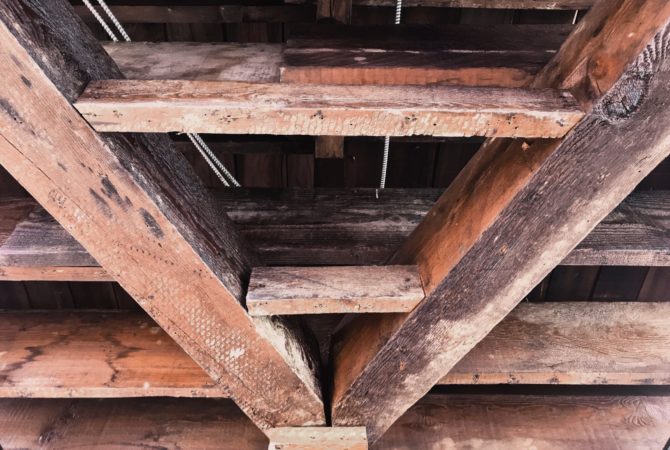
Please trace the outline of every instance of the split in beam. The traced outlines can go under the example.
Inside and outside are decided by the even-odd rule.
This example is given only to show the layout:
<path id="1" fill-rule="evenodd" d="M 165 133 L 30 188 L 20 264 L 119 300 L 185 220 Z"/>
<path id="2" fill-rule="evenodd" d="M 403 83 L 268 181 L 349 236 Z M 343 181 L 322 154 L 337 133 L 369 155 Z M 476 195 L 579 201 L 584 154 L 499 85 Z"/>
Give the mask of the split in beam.
<path id="1" fill-rule="evenodd" d="M 0 164 L 79 241 L 111 276 L 176 340 L 238 404 L 260 428 L 321 425 L 326 423 L 316 364 L 298 330 L 287 323 L 249 316 L 241 304 L 251 267 L 258 265 L 255 256 L 225 214 L 218 210 L 184 157 L 172 145 L 165 135 L 100 135 L 85 122 L 71 103 L 91 79 L 111 79 L 123 76 L 97 40 L 89 32 L 66 1 L 4 0 L 0 5 L 0 84 Z"/>
<path id="2" fill-rule="evenodd" d="M 385 189 L 377 193 L 375 189 L 322 189 L 314 190 L 292 189 L 236 189 L 215 194 L 218 210 L 225 211 L 247 239 L 253 243 L 262 260 L 269 265 L 382 265 L 411 233 L 442 193 L 440 189 Z M 45 211 L 31 200 L 20 199 L 0 201 L 0 237 L 0 280 L 19 280 L 103 281 L 112 279 L 89 254 Z M 565 265 L 603 265 L 670 266 L 670 192 L 666 191 L 634 192 L 597 226 L 561 263 Z"/>
<path id="3" fill-rule="evenodd" d="M 0 358 L 0 397 L 90 398 L 159 396 L 180 397 L 228 397 L 226 390 L 214 382 L 166 333 L 144 314 L 117 312 L 51 312 L 0 312 L 0 346 L 4 352 Z M 666 326 L 670 303 L 556 302 L 558 303 L 521 304 L 455 366 L 438 384 L 483 384 L 648 385 L 670 385 L 670 329 Z"/>
<path id="4" fill-rule="evenodd" d="M 381 450 L 472 448 L 473 444 L 486 448 L 502 450 L 517 450 L 521 448 L 547 448 L 563 450 L 599 450 L 605 448 L 638 449 L 661 449 L 666 445 L 670 423 L 670 398 L 666 395 L 651 396 L 595 395 L 590 396 L 546 395 L 448 395 L 432 394 L 425 397 L 402 418 L 374 448 Z M 0 399 L 0 444 L 5 449 L 50 447 L 63 448 L 175 448 L 213 450 L 268 450 L 268 440 L 229 400 L 152 398 L 148 399 Z"/>
<path id="5" fill-rule="evenodd" d="M 304 314 L 359 313 L 383 313 L 410 312 L 424 297 L 417 266 L 336 266 L 334 267 L 258 267 L 253 269 L 246 299 L 246 304 L 250 314 L 254 316 Z"/>
<path id="6" fill-rule="evenodd" d="M 98 132 L 188 132 L 234 134 L 314 135 L 345 136 L 408 136 L 417 135 L 440 136 L 477 136 L 551 138 L 563 136 L 583 117 L 583 113 L 569 92 L 547 89 L 523 89 L 454 87 L 300 85 L 294 84 L 153 80 L 146 81 L 126 80 L 91 81 L 74 105 L 77 109 Z"/>
<path id="7" fill-rule="evenodd" d="M 332 422 L 339 426 L 365 424 L 373 444 L 387 428 L 444 376 L 518 304 L 528 292 L 574 249 L 635 187 L 652 170 L 670 154 L 670 39 L 670 3 L 664 0 L 625 0 L 598 3 L 593 7 L 534 83 L 534 87 L 575 87 L 578 97 L 590 111 L 563 140 L 512 140 L 489 140 L 467 165 L 389 263 L 418 265 L 427 297 L 409 314 L 357 316 L 335 341 Z"/>

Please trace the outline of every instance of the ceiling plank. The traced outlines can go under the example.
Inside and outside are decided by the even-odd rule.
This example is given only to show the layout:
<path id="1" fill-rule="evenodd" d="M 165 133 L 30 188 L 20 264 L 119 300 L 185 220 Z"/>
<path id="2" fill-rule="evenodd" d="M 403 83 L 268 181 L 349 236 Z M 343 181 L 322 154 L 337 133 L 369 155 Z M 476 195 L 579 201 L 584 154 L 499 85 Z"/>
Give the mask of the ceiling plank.
<path id="1" fill-rule="evenodd" d="M 251 266 L 256 265 L 256 258 L 227 217 L 219 211 L 185 159 L 165 137 L 154 135 L 127 135 L 101 136 L 91 129 L 70 104 L 91 79 L 122 77 L 118 69 L 65 1 L 9 0 L 0 4 L 0 60 L 3 67 L 0 78 L 4 87 L 0 99 L 0 162 L 93 256 L 176 341 L 222 386 L 259 427 L 321 425 L 325 420 L 314 360 L 288 324 L 250 317 L 241 304 Z"/>
<path id="2" fill-rule="evenodd" d="M 414 407 L 389 432 L 375 448 L 382 450 L 407 450 L 419 448 L 471 448 L 473 442 L 488 448 L 511 450 L 527 447 L 579 450 L 595 450 L 604 448 L 647 449 L 660 449 L 666 444 L 670 422 L 670 398 L 666 395 L 651 396 L 591 395 L 450 395 L 430 394 Z M 151 399 L 0 399 L 0 444 L 5 448 L 37 448 L 49 445 L 60 448 L 94 448 L 98 446 L 139 449 L 148 447 L 181 448 L 195 448 L 205 450 L 267 450 L 268 442 L 230 401 L 209 399 Z"/>
<path id="3" fill-rule="evenodd" d="M 670 109 L 666 108 L 670 93 L 668 22 L 670 18 L 670 4 L 662 0 L 623 0 L 598 3 L 585 17 L 548 68 L 560 67 L 560 77 L 540 77 L 555 86 L 568 75 L 599 82 L 600 92 L 590 90 L 597 101 L 583 120 L 561 141 L 493 140 L 476 154 L 392 259 L 391 264 L 418 264 L 427 297 L 409 315 L 361 316 L 339 335 L 334 357 L 333 423 L 339 426 L 366 425 L 371 443 L 377 440 L 389 426 L 446 374 L 478 342 L 612 210 L 656 166 L 670 153 Z M 627 42 L 611 54 L 606 73 L 594 65 L 583 66 L 590 53 L 570 59 L 573 40 L 581 40 L 584 30 L 607 31 L 606 48 L 614 50 L 620 42 Z"/>
<path id="4" fill-rule="evenodd" d="M 262 260 L 268 265 L 382 265 L 421 221 L 442 193 L 441 189 L 386 189 L 377 192 L 373 189 L 283 189 L 239 189 L 215 194 L 218 209 L 227 211 L 243 236 L 252 241 Z M 0 280 L 104 281 L 113 280 L 75 239 L 34 201 L 23 199 L 4 199 L 0 204 L 0 211 L 15 210 L 17 202 L 25 204 L 30 212 L 23 220 L 8 225 L 5 241 L 0 247 Z M 670 191 L 634 192 L 599 224 L 560 264 L 566 265 L 601 265 L 670 266 Z"/>
<path id="5" fill-rule="evenodd" d="M 226 391 L 217 385 L 155 322 L 143 313 L 105 312 L 0 312 L 0 342 L 4 351 L 0 373 L 0 397 L 79 398 L 150 397 L 227 397 Z M 550 384 L 573 385 L 667 385 L 670 381 L 670 330 L 666 325 L 670 303 L 578 302 L 522 303 L 438 382 L 449 385 Z M 32 357 L 38 351 L 39 358 Z"/>

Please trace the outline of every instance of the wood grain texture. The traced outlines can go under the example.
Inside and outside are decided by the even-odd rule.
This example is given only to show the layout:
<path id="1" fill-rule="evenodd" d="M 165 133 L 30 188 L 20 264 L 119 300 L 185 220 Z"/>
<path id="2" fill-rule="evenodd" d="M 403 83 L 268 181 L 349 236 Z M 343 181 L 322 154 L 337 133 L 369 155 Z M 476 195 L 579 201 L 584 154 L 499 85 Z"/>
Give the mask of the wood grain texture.
<path id="1" fill-rule="evenodd" d="M 584 115 L 569 94 L 561 91 L 493 88 L 389 86 L 335 86 L 230 82 L 105 80 L 91 82 L 75 104 L 79 112 L 97 131 L 114 132 L 191 132 L 237 134 L 326 135 L 334 136 L 375 135 L 403 136 L 418 135 L 445 136 L 500 136 L 561 137 Z"/>
<path id="2" fill-rule="evenodd" d="M 516 450 L 523 448 L 570 450 L 599 450 L 603 448 L 648 449 L 662 449 L 668 438 L 670 399 L 666 396 L 579 396 L 449 395 L 431 394 L 424 398 L 404 415 L 373 448 L 379 450 L 452 449 L 477 447 Z M 0 399 L 0 445 L 7 450 L 34 448 L 121 448 L 135 450 L 158 447 L 170 450 L 197 448 L 207 450 L 267 450 L 268 441 L 230 400 L 198 399 L 153 399 L 68 400 L 64 399 Z"/>
<path id="3" fill-rule="evenodd" d="M 372 85 L 379 84 L 388 85 L 399 84 L 420 85 L 443 84 L 475 86 L 526 87 L 538 71 L 549 61 L 569 32 L 571 27 L 562 25 L 558 26 L 514 25 L 486 27 L 462 25 L 427 27 L 403 25 L 395 26 L 321 26 L 293 26 L 284 53 L 284 62 L 281 69 L 281 82 L 325 84 Z"/>
<path id="4" fill-rule="evenodd" d="M 263 261 L 269 265 L 379 265 L 384 263 L 411 233 L 442 193 L 439 189 L 387 189 L 377 192 L 373 189 L 243 189 L 215 194 L 219 210 L 225 210 L 241 232 L 254 246 Z M 666 191 L 634 192 L 598 225 L 561 263 L 565 265 L 599 265 L 670 266 L 670 192 Z M 29 214 L 17 224 L 11 221 L 12 230 L 7 229 L 5 241 L 0 247 L 0 279 L 17 281 L 30 280 L 103 281 L 112 279 L 86 251 L 42 208 L 29 201 Z M 0 209 L 13 210 L 12 200 L 7 204 L 0 202 Z"/>
<path id="5" fill-rule="evenodd" d="M 366 432 L 364 427 L 355 427 L 341 428 L 335 427 L 304 427 L 300 428 L 280 428 L 268 430 L 268 436 L 270 440 L 268 450 L 318 450 L 326 448 L 333 450 L 367 450 L 368 448 Z"/>
<path id="6" fill-rule="evenodd" d="M 561 141 L 494 140 L 486 145 L 472 159 L 390 262 L 394 264 L 418 264 L 427 297 L 408 315 L 362 316 L 340 335 L 336 347 L 333 404 L 333 424 L 342 425 L 366 423 L 370 441 L 374 443 L 393 422 L 440 379 L 536 286 L 670 152 L 668 128 L 670 113 L 665 104 L 670 95 L 670 63 L 666 58 L 670 45 L 667 25 L 670 18 L 670 9 L 664 1 L 648 0 L 662 15 L 640 25 L 644 29 L 620 39 L 646 38 L 650 31 L 654 38 L 640 44 L 644 49 L 640 54 L 629 41 L 618 56 L 629 63 L 616 82 L 577 126 Z M 588 14 L 583 21 L 606 22 L 607 28 L 618 29 L 607 21 L 622 19 L 617 13 L 604 16 Z M 403 351 L 405 347 L 415 349 L 409 354 Z"/>
<path id="7" fill-rule="evenodd" d="M 315 158 L 327 159 L 332 158 L 338 158 L 340 159 L 344 157 L 344 137 L 340 136 L 317 136 L 315 139 L 315 152 L 314 154 Z"/>
<path id="8" fill-rule="evenodd" d="M 329 267 L 261 267 L 253 268 L 246 299 L 246 304 L 250 314 L 255 316 L 274 315 L 347 313 L 384 313 L 409 312 L 423 299 L 424 294 L 416 266 L 333 266 Z"/>
<path id="9" fill-rule="evenodd" d="M 507 316 L 444 377 L 440 380 L 440 384 L 584 384 L 641 385 L 652 384 L 665 385 L 670 383 L 670 335 L 667 325 L 670 303 L 582 302 L 557 302 L 553 303 L 522 303 Z"/>
<path id="10" fill-rule="evenodd" d="M 352 0 L 316 0 L 316 16 L 317 20 L 328 19 L 341 23 L 350 23 L 352 16 Z"/>
<path id="11" fill-rule="evenodd" d="M 65 449 L 82 448 L 143 450 L 147 448 L 173 450 L 187 449 L 218 450 L 268 450 L 268 440 L 240 410 L 231 400 L 201 399 L 138 398 L 132 399 L 108 399 L 104 400 L 84 399 L 75 400 L 61 399 L 0 399 L 0 444 L 4 450 L 33 449 Z"/>
<path id="12" fill-rule="evenodd" d="M 271 82 L 279 81 L 283 48 L 282 44 L 240 43 L 146 42 L 123 42 L 121 43 L 105 43 L 104 47 L 126 78 L 144 80 L 198 80 L 221 81 Z"/>
<path id="13" fill-rule="evenodd" d="M 227 397 L 226 389 L 218 385 L 153 321 L 146 314 L 107 313 L 30 312 L 0 314 L 0 363 L 0 397 L 88 398 L 162 396 L 179 397 Z"/>
<path id="14" fill-rule="evenodd" d="M 148 316 L 139 313 L 49 312 L 6 312 L 0 314 L 0 397 L 31 397 L 60 398 L 169 396 L 174 397 L 224 397 L 228 395 Z M 670 383 L 670 332 L 664 323 L 670 308 L 669 303 L 649 303 L 562 302 L 539 304 L 521 304 L 441 380 L 439 384 L 561 384 L 664 385 Z"/>
<path id="15" fill-rule="evenodd" d="M 580 9 L 589 9 L 595 2 L 595 0 L 403 0 L 403 6 L 411 7 L 413 6 L 434 7 L 465 8 L 519 9 L 545 9 L 554 10 L 567 9 L 571 10 Z M 394 0 L 353 0 L 355 5 L 376 6 L 395 6 Z M 289 3 L 295 1 L 302 1 L 300 0 L 289 0 Z"/>
<path id="16" fill-rule="evenodd" d="M 445 395 L 431 394 L 422 399 L 399 420 L 378 443 L 370 448 L 381 450 L 447 449 L 492 448 L 499 450 L 533 449 L 550 450 L 599 450 L 605 448 L 640 449 L 663 448 L 668 439 L 668 428 L 670 424 L 670 399 L 666 396 L 589 396 Z"/>
<path id="17" fill-rule="evenodd" d="M 226 216 L 220 213 L 184 158 L 163 135 L 97 135 L 70 104 L 90 80 L 122 77 L 120 71 L 65 1 L 10 0 L 0 4 L 1 82 L 5 88 L 0 96 L 0 163 L 46 208 L 177 342 L 210 374 L 260 427 L 324 424 L 325 419 L 316 374 L 316 363 L 299 339 L 299 333 L 285 323 L 251 318 L 240 304 L 251 267 L 256 259 Z"/>

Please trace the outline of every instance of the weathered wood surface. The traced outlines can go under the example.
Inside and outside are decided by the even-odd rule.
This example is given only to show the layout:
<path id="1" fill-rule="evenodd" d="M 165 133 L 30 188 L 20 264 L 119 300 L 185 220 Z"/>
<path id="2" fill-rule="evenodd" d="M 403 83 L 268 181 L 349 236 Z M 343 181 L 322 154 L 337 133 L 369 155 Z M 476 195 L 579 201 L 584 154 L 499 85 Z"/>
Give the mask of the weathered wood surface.
<path id="1" fill-rule="evenodd" d="M 74 106 L 96 130 L 102 132 L 193 132 L 235 134 L 326 135 L 334 136 L 375 135 L 403 136 L 418 135 L 445 136 L 492 136 L 561 137 L 584 115 L 568 92 L 550 90 L 531 90 L 478 87 L 354 86 L 247 83 L 240 82 L 107 80 L 90 82 Z"/>
<path id="2" fill-rule="evenodd" d="M 147 315 L 137 313 L 65 312 L 44 312 L 5 312 L 0 315 L 0 397 L 124 397 L 147 396 L 192 397 L 223 397 L 228 395 Z M 666 385 L 670 383 L 670 330 L 665 325 L 670 309 L 669 303 L 614 303 L 561 302 L 538 304 L 521 304 L 441 380 L 438 384 L 557 384 Z"/>
<path id="3" fill-rule="evenodd" d="M 599 450 L 605 448 L 644 449 L 661 449 L 666 444 L 670 422 L 670 398 L 666 396 L 623 396 L 619 395 L 583 396 L 451 395 L 431 394 L 424 398 L 401 418 L 373 448 L 379 450 L 450 449 L 479 447 L 506 450 L 525 448 L 568 450 Z M 0 399 L 0 445 L 7 450 L 34 448 L 107 448 L 142 449 L 159 447 L 171 450 L 196 448 L 206 450 L 268 450 L 268 441 L 236 407 L 231 401 L 223 399 L 152 399 L 69 400 L 65 399 Z"/>
<path id="4" fill-rule="evenodd" d="M 403 0 L 403 7 L 437 7 L 460 8 L 484 8 L 507 9 L 541 9 L 556 10 L 567 9 L 571 10 L 582 9 L 589 9 L 595 2 L 595 0 Z M 359 6 L 396 6 L 395 0 L 352 0 L 353 4 Z M 286 0 L 285 3 L 304 3 L 306 0 Z"/>
<path id="5" fill-rule="evenodd" d="M 333 20 L 337 22 L 346 24 L 351 22 L 352 14 L 352 0 L 316 0 L 316 20 L 327 19 Z"/>
<path id="6" fill-rule="evenodd" d="M 183 156 L 163 137 L 156 135 L 98 135 L 70 104 L 90 80 L 122 77 L 113 62 L 65 1 L 8 0 L 0 3 L 0 81 L 4 87 L 0 96 L 0 163 L 47 209 L 176 341 L 222 386 L 259 427 L 317 425 L 325 422 L 314 360 L 289 325 L 250 317 L 240 303 L 255 257 L 225 214 L 221 214 Z"/>
<path id="7" fill-rule="evenodd" d="M 158 448 L 169 450 L 191 449 L 214 450 L 268 450 L 268 440 L 263 434 L 229 399 L 200 399 L 137 398 L 133 399 L 107 399 L 103 400 L 87 399 L 70 400 L 66 399 L 0 399 L 0 444 L 4 450 L 35 449 L 62 449 L 87 448 L 141 450 Z"/>
<path id="8" fill-rule="evenodd" d="M 216 194 L 219 210 L 225 210 L 244 236 L 253 244 L 263 261 L 270 265 L 379 265 L 384 263 L 410 234 L 440 196 L 440 189 L 386 189 L 378 192 L 374 189 L 321 189 L 313 190 L 291 189 L 240 189 Z M 670 266 L 670 192 L 666 191 L 634 192 L 595 228 L 561 263 L 567 265 L 601 265 Z M 42 208 L 28 200 L 28 213 L 17 225 L 13 220 L 5 231 L 6 237 L 0 248 L 0 280 L 37 280 L 94 281 L 112 280 L 93 258 Z M 27 201 L 9 199 L 0 203 L 2 211 L 12 210 L 17 201 L 24 205 Z"/>
<path id="9" fill-rule="evenodd" d="M 228 397 L 224 388 L 219 386 L 154 322 L 144 314 L 72 312 L 48 312 L 0 313 L 0 381 L 0 396 L 5 397 L 86 398 L 156 396 L 187 397 Z"/>
<path id="10" fill-rule="evenodd" d="M 316 9 L 314 5 L 220 5 L 165 6 L 155 5 L 129 5 L 112 5 L 111 9 L 120 22 L 125 24 L 132 23 L 189 24 L 207 23 L 282 22 L 310 22 L 314 21 Z M 76 5 L 75 10 L 80 17 L 87 22 L 97 23 L 90 11 L 84 5 Z M 102 11 L 98 6 L 97 10 Z"/>
<path id="11" fill-rule="evenodd" d="M 666 396 L 566 396 L 510 395 L 445 395 L 431 394 L 422 399 L 411 409 L 371 448 L 380 450 L 449 449 L 492 448 L 500 450 L 536 449 L 549 450 L 594 450 L 619 448 L 624 449 L 659 449 L 666 445 L 670 423 L 670 398 Z"/>
<path id="12" fill-rule="evenodd" d="M 283 45 L 259 43 L 233 43 L 151 42 L 124 42 L 120 43 L 105 43 L 104 47 L 127 78 L 146 80 L 197 80 L 220 81 L 272 82 L 279 81 L 282 61 Z"/>
<path id="13" fill-rule="evenodd" d="M 382 313 L 409 312 L 423 299 L 424 294 L 416 266 L 332 266 L 328 267 L 259 267 L 253 269 L 247 293 L 246 304 L 250 314 L 256 316 L 302 314 L 360 313 Z"/>
<path id="14" fill-rule="evenodd" d="M 670 3 L 660 0 L 620 0 L 615 8 L 599 2 L 582 21 L 580 27 L 588 27 L 591 20 L 601 24 L 594 28 L 611 30 L 610 41 L 627 40 L 616 56 L 618 62 L 610 64 L 619 80 L 611 87 L 603 77 L 605 95 L 596 100 L 588 115 L 561 141 L 494 140 L 483 147 L 468 164 L 393 258 L 390 264 L 418 264 L 427 297 L 408 315 L 360 316 L 336 340 L 332 423 L 341 426 L 366 424 L 370 441 L 374 443 L 397 418 L 420 398 L 482 339 L 653 169 L 670 153 L 670 109 L 666 108 L 670 97 L 670 73 L 668 27 Z M 637 29 L 632 31 L 625 21 L 634 16 Z M 561 73 L 580 76 L 577 68 Z M 628 11 L 629 15 L 616 14 L 619 9 Z"/>
<path id="15" fill-rule="evenodd" d="M 670 332 L 667 328 L 667 318 L 670 311 L 670 303 L 578 302 L 558 302 L 554 303 L 522 303 L 507 316 L 444 377 L 440 380 L 440 384 L 610 384 L 614 385 L 647 384 L 665 385 L 670 383 Z"/>
<path id="16" fill-rule="evenodd" d="M 315 139 L 315 152 L 314 154 L 315 158 L 327 159 L 332 158 L 337 158 L 342 159 L 344 156 L 344 137 L 340 136 L 317 136 Z"/>
<path id="17" fill-rule="evenodd" d="M 476 86 L 522 87 L 527 85 L 558 49 L 570 30 L 571 26 L 506 25 L 487 27 L 463 25 L 452 25 L 440 27 L 395 26 L 320 26 L 293 27 L 286 46 L 281 72 L 281 82 L 336 84 L 413 84 L 417 85 L 446 84 Z"/>
<path id="18" fill-rule="evenodd" d="M 364 427 L 302 427 L 300 428 L 280 428 L 268 430 L 268 436 L 270 440 L 268 450 L 320 450 L 326 448 L 332 450 L 367 450 L 368 448 L 366 432 Z"/>

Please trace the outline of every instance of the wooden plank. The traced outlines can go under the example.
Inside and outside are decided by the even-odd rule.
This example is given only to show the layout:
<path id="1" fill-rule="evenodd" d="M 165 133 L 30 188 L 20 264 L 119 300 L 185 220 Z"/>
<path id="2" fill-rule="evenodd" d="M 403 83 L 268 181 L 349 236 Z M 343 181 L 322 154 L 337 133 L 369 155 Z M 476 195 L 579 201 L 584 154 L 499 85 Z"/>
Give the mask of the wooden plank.
<path id="1" fill-rule="evenodd" d="M 104 47 L 127 78 L 146 80 L 197 80 L 218 81 L 279 82 L 283 45 L 279 44 L 251 43 L 228 43 L 160 42 L 125 42 L 121 43 L 105 43 Z"/>
<path id="2" fill-rule="evenodd" d="M 168 6 L 154 5 L 133 5 L 130 1 L 128 5 L 112 5 L 111 8 L 114 14 L 121 23 L 158 23 L 162 24 L 199 23 L 220 23 L 223 21 L 219 6 L 190 5 L 186 6 L 172 5 Z M 73 6 L 77 14 L 84 20 L 88 22 L 95 22 L 96 20 L 86 6 L 82 5 Z M 96 8 L 104 18 L 104 13 L 96 4 Z"/>
<path id="3" fill-rule="evenodd" d="M 344 156 L 344 137 L 340 136 L 317 136 L 315 139 L 315 158 L 325 159 L 336 158 L 342 159 Z"/>
<path id="4" fill-rule="evenodd" d="M 476 86 L 519 87 L 527 86 L 535 75 L 550 59 L 570 31 L 571 26 L 508 25 L 487 27 L 462 25 L 452 25 L 439 27 L 401 26 L 322 26 L 293 27 L 288 39 L 281 71 L 282 82 L 325 84 L 408 84 L 421 85 L 444 84 Z"/>
<path id="5" fill-rule="evenodd" d="M 79 112 L 99 132 L 193 132 L 235 134 L 328 135 L 336 136 L 369 135 L 409 136 L 418 134 L 436 136 L 500 136 L 561 137 L 584 115 L 569 94 L 561 91 L 493 88 L 389 86 L 336 86 L 190 81 L 156 81 L 107 80 L 91 82 L 75 104 Z"/>
<path id="6" fill-rule="evenodd" d="M 225 388 L 216 384 L 159 326 L 146 315 L 109 312 L 103 313 L 52 311 L 48 313 L 1 313 L 0 331 L 1 369 L 0 397 L 89 398 L 163 396 L 180 397 L 228 397 Z"/>
<path id="7" fill-rule="evenodd" d="M 560 302 L 553 303 L 522 303 L 507 316 L 446 375 L 440 380 L 439 384 L 559 384 L 666 385 L 670 380 L 670 337 L 667 330 L 665 311 L 670 311 L 669 303 L 582 302 Z M 653 355 L 641 356 L 654 346 Z"/>
<path id="8" fill-rule="evenodd" d="M 218 210 L 225 211 L 247 239 L 253 243 L 262 260 L 270 265 L 381 265 L 387 260 L 418 224 L 441 194 L 440 189 L 386 189 L 377 193 L 375 189 L 240 189 L 233 192 L 216 192 Z M 670 192 L 666 191 L 634 192 L 595 228 L 561 263 L 565 265 L 601 265 L 670 266 Z M 54 280 L 103 281 L 112 279 L 86 251 L 43 209 L 30 201 L 31 213 L 18 224 L 0 247 L 0 280 Z M 4 202 L 0 202 L 0 209 L 5 209 Z"/>
<path id="9" fill-rule="evenodd" d="M 268 435 L 270 439 L 269 450 L 319 450 L 325 448 L 336 450 L 368 450 L 366 431 L 364 427 L 349 427 L 345 428 L 331 427 L 302 427 L 300 428 L 279 428 L 268 430 Z"/>
<path id="10" fill-rule="evenodd" d="M 639 449 L 664 448 L 668 439 L 668 427 L 670 423 L 670 398 L 663 396 L 587 395 L 447 395 L 431 394 L 424 398 L 404 415 L 373 448 L 400 450 L 443 448 L 494 448 L 498 450 L 516 450 L 523 448 L 566 450 L 597 450 L 605 448 Z"/>
<path id="11" fill-rule="evenodd" d="M 670 3 L 654 0 L 624 0 L 598 3 L 581 22 L 580 28 L 609 29 L 608 44 L 613 50 L 620 39 L 626 41 L 609 66 L 617 72 L 615 85 L 607 84 L 611 74 L 600 78 L 604 95 L 596 100 L 588 115 L 561 141 L 492 140 L 480 149 L 389 263 L 394 264 L 418 264 L 427 297 L 408 315 L 360 316 L 342 331 L 336 343 L 333 401 L 333 423 L 339 426 L 366 424 L 370 441 L 374 443 L 393 422 L 439 380 L 534 288 L 644 177 L 669 154 L 670 111 L 666 106 L 670 76 L 666 59 L 670 43 L 667 39 Z M 586 75 L 575 67 L 574 71 L 563 68 L 562 75 Z M 551 66 L 562 65 L 562 49 Z M 564 48 L 573 46 L 570 37 Z"/>
<path id="12" fill-rule="evenodd" d="M 424 295 L 417 268 L 413 266 L 333 266 L 331 267 L 259 267 L 253 269 L 246 299 L 246 304 L 250 314 L 263 316 L 270 315 L 352 313 L 378 313 L 409 312 L 423 299 Z"/>
<path id="13" fill-rule="evenodd" d="M 0 97 L 0 163 L 47 209 L 176 341 L 221 385 L 260 428 L 288 425 L 321 425 L 325 418 L 313 361 L 289 325 L 251 318 L 241 304 L 248 275 L 256 259 L 229 220 L 216 207 L 183 156 L 172 147 L 167 137 L 140 135 L 99 136 L 70 104 L 90 79 L 121 77 L 116 66 L 65 1 L 10 0 L 0 4 L 0 80 L 5 88 Z"/>
<path id="14" fill-rule="evenodd" d="M 221 450 L 268 450 L 268 440 L 263 434 L 229 399 L 195 399 L 138 398 L 132 399 L 108 399 L 104 400 L 88 399 L 71 400 L 65 399 L 0 399 L 0 444 L 4 449 L 67 448 L 123 448 L 131 450 L 138 450 L 147 448 Z"/>
<path id="15" fill-rule="evenodd" d="M 666 444 L 670 422 L 670 398 L 666 395 L 581 395 L 456 395 L 430 394 L 423 399 L 403 417 L 374 448 L 382 450 L 404 450 L 438 448 L 472 448 L 472 444 L 503 450 L 517 450 L 521 448 L 548 448 L 560 450 L 598 450 L 603 448 L 660 449 Z M 112 448 L 141 449 L 149 447 L 215 450 L 266 450 L 269 442 L 230 401 L 210 399 L 72 399 L 0 399 L 0 444 L 6 449 L 31 448 Z"/>
<path id="16" fill-rule="evenodd" d="M 306 5 L 224 5 L 220 6 L 221 21 L 224 23 L 232 23 L 255 22 L 276 23 L 309 22 L 313 21 L 316 13 L 316 9 L 314 5 L 304 4 Z"/>
<path id="17" fill-rule="evenodd" d="M 329 19 L 341 23 L 350 23 L 352 15 L 352 0 L 316 0 L 316 19 Z"/>
<path id="18" fill-rule="evenodd" d="M 595 0 L 403 0 L 403 7 L 411 7 L 415 6 L 430 7 L 471 8 L 514 9 L 540 9 L 557 10 L 566 9 L 573 10 L 590 8 L 595 2 Z M 395 6 L 394 0 L 353 0 L 355 5 L 368 6 Z M 288 0 L 287 3 L 299 2 L 302 0 Z"/>
<path id="19" fill-rule="evenodd" d="M 26 312 L 5 312 L 0 314 L 0 363 L 0 397 L 95 398 L 159 396 L 184 397 L 227 397 L 227 391 L 218 385 L 149 317 L 142 313 L 30 311 Z M 667 385 L 670 381 L 670 330 L 664 325 L 670 309 L 669 303 L 558 302 L 538 304 L 522 303 L 442 379 L 439 384 L 492 384 Z"/>

